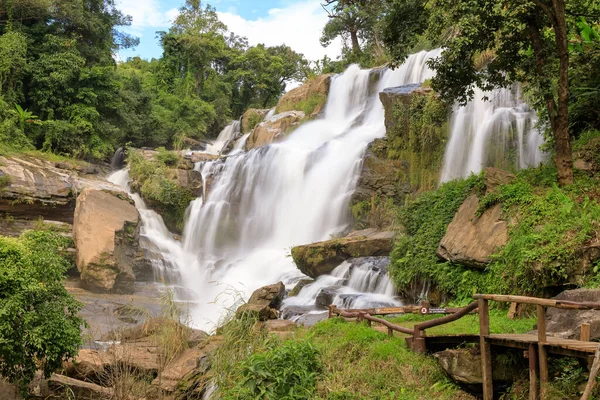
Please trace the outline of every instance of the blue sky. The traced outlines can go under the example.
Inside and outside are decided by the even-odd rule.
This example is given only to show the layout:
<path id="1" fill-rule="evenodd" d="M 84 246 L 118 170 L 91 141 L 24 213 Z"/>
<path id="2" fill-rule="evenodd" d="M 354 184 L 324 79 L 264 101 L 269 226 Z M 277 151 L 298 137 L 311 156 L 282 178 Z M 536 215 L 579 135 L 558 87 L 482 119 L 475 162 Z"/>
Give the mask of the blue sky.
<path id="1" fill-rule="evenodd" d="M 251 45 L 262 43 L 271 46 L 285 43 L 312 60 L 321 59 L 325 54 L 334 59 L 339 55 L 341 46 L 339 42 L 335 42 L 326 49 L 320 45 L 319 38 L 322 28 L 327 21 L 327 14 L 321 9 L 320 0 L 213 0 L 207 2 L 215 7 L 221 20 L 227 25 L 230 31 L 248 38 Z M 121 59 L 138 55 L 144 58 L 159 58 L 162 52 L 156 37 L 156 31 L 168 30 L 170 23 L 177 15 L 177 9 L 183 5 L 185 0 L 119 0 L 119 7 L 124 13 L 132 16 L 132 25 L 123 30 L 140 38 L 140 45 L 133 49 L 124 50 L 118 53 Z"/>

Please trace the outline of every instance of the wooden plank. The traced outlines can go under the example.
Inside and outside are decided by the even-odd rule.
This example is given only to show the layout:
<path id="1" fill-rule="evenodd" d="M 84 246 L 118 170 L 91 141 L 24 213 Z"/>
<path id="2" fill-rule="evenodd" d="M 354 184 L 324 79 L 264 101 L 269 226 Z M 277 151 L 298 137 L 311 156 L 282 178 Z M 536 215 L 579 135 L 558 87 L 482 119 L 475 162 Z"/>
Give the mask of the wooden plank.
<path id="1" fill-rule="evenodd" d="M 482 368 L 482 378 L 483 394 L 484 400 L 493 400 L 493 388 L 492 367 L 490 343 L 487 341 L 486 336 L 489 335 L 489 307 L 488 300 L 484 299 L 479 299 L 478 302 L 480 329 L 480 345 Z"/>
<path id="2" fill-rule="evenodd" d="M 423 330 L 427 329 L 454 321 L 461 318 L 471 312 L 475 310 L 478 306 L 478 302 L 473 302 L 459 312 L 449 315 L 445 317 L 435 319 L 428 321 L 415 325 L 415 328 L 418 328 L 419 330 Z"/>
<path id="3" fill-rule="evenodd" d="M 530 344 L 528 352 L 529 362 L 529 373 L 530 383 L 529 396 L 529 400 L 539 400 L 538 393 L 537 370 L 537 352 L 535 344 Z"/>
<path id="4" fill-rule="evenodd" d="M 580 341 L 590 342 L 591 332 L 591 327 L 589 323 L 583 323 L 582 325 L 581 323 Z"/>
<path id="5" fill-rule="evenodd" d="M 527 304 L 541 305 L 547 307 L 552 307 L 566 309 L 576 309 L 583 310 L 587 309 L 600 310 L 600 303 L 584 302 L 578 302 L 563 300 L 557 300 L 523 296 L 522 296 L 487 294 L 476 294 L 472 297 L 475 299 L 483 299 L 501 302 L 513 302 Z"/>
<path id="6" fill-rule="evenodd" d="M 472 297 L 475 299 L 480 299 L 491 300 L 501 302 L 511 302 L 528 304 L 541 305 L 549 307 L 555 307 L 557 303 L 557 300 L 548 299 L 544 299 L 532 297 L 522 296 L 505 295 L 487 294 L 476 294 Z"/>

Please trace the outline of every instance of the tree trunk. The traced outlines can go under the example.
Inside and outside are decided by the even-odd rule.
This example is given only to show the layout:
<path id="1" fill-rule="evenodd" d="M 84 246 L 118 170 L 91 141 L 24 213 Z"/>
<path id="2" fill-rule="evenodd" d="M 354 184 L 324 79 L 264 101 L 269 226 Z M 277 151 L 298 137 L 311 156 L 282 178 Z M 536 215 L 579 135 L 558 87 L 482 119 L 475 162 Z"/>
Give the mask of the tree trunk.
<path id="1" fill-rule="evenodd" d="M 557 168 L 559 185 L 563 186 L 573 183 L 573 164 L 572 153 L 569 130 L 568 109 L 569 84 L 568 79 L 569 59 L 567 29 L 566 25 L 565 4 L 564 0 L 552 0 L 555 16 L 554 27 L 555 33 L 556 47 L 559 57 L 558 102 L 554 129 L 554 133 L 556 144 L 556 157 L 555 161 Z"/>
<path id="2" fill-rule="evenodd" d="M 352 45 L 352 49 L 353 53 L 358 54 L 361 52 L 360 46 L 358 38 L 357 30 L 353 29 L 350 32 L 351 39 Z"/>

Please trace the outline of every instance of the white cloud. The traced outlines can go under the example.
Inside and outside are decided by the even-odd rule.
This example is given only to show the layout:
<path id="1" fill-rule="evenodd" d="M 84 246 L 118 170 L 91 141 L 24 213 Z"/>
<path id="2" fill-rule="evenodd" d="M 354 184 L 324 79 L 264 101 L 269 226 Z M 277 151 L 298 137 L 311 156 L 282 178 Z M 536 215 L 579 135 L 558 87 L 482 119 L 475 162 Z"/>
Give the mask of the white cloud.
<path id="1" fill-rule="evenodd" d="M 333 59 L 337 58 L 341 52 L 341 42 L 336 40 L 327 48 L 323 48 L 319 41 L 322 29 L 328 20 L 327 14 L 323 11 L 320 5 L 320 0 L 305 0 L 283 8 L 271 9 L 266 17 L 253 20 L 247 20 L 236 14 L 228 12 L 218 12 L 219 18 L 227 25 L 229 30 L 239 35 L 247 37 L 251 45 L 262 43 L 268 46 L 286 44 L 296 51 L 303 54 L 310 60 L 317 60 L 326 55 Z"/>
<path id="2" fill-rule="evenodd" d="M 166 12 L 162 11 L 159 3 L 155 0 L 138 0 L 134 1 L 120 0 L 117 3 L 118 8 L 122 11 L 124 15 L 130 15 L 132 19 L 131 27 L 130 25 L 127 30 L 135 34 L 140 35 L 145 28 L 161 28 L 168 27 L 170 24 L 178 14 L 178 9 L 172 9 Z"/>

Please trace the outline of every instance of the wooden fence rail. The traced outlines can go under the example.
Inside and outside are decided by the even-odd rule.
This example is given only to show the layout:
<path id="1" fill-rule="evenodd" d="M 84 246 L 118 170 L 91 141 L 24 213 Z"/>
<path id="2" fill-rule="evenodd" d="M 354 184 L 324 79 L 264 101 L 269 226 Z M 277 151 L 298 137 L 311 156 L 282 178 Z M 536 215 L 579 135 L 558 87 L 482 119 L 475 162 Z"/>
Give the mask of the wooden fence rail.
<path id="1" fill-rule="evenodd" d="M 548 354 L 549 348 L 552 354 L 567 355 L 586 358 L 590 353 L 594 354 L 592 371 L 582 400 L 588 400 L 600 369 L 600 348 L 590 342 L 590 324 L 582 323 L 580 340 L 570 340 L 553 337 L 548 338 L 545 321 L 546 307 L 573 310 L 600 310 L 600 303 L 569 301 L 520 296 L 489 294 L 477 294 L 472 297 L 477 300 L 464 308 L 430 309 L 427 305 L 381 308 L 342 310 L 333 305 L 329 306 L 329 318 L 338 315 L 347 319 L 354 319 L 358 322 L 366 321 L 370 327 L 373 321 L 388 328 L 388 335 L 392 336 L 394 331 L 409 335 L 407 341 L 413 351 L 421 353 L 426 352 L 426 330 L 438 326 L 455 321 L 470 313 L 477 312 L 479 316 L 479 341 L 481 357 L 484 400 L 493 400 L 491 345 L 524 349 L 529 360 L 530 390 L 529 400 L 546 400 L 548 395 L 547 391 L 548 377 Z M 537 306 L 537 337 L 530 334 L 490 334 L 489 301 L 506 302 L 521 304 L 531 304 Z M 419 323 L 411 329 L 397 325 L 373 315 L 389 315 L 403 313 L 440 314 L 450 314 L 443 317 Z M 473 335 L 460 335 L 461 341 L 468 336 L 473 340 Z"/>

